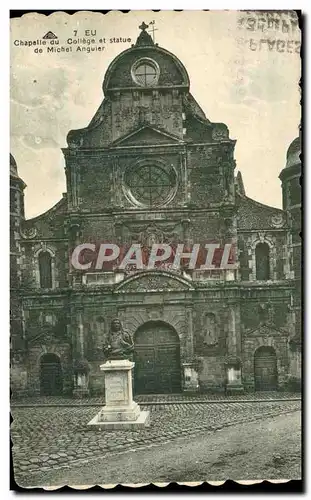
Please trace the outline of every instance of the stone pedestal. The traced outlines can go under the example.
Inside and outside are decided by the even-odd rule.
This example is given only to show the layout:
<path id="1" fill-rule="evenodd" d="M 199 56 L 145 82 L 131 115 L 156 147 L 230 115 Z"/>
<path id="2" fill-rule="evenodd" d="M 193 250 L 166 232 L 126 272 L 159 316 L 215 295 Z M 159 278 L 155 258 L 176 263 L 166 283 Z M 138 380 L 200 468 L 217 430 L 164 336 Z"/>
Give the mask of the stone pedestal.
<path id="1" fill-rule="evenodd" d="M 226 393 L 229 394 L 233 394 L 240 393 L 244 392 L 244 388 L 241 381 L 241 368 L 236 366 L 228 366 L 227 369 L 227 378 Z"/>
<path id="2" fill-rule="evenodd" d="M 89 396 L 88 379 L 88 375 L 84 374 L 76 374 L 74 377 L 74 382 L 73 397 L 76 398 L 83 398 Z"/>
<path id="3" fill-rule="evenodd" d="M 194 367 L 192 363 L 183 363 L 183 370 L 184 374 L 183 379 L 183 391 L 186 392 L 197 392 L 199 389 L 198 374 Z"/>
<path id="4" fill-rule="evenodd" d="M 135 364 L 128 360 L 110 360 L 99 367 L 105 373 L 105 395 L 106 405 L 100 411 L 88 424 L 88 426 L 95 427 L 99 429 L 131 429 L 143 427 L 149 423 L 149 411 L 141 411 L 139 405 L 133 401 L 132 380 L 132 370 Z"/>

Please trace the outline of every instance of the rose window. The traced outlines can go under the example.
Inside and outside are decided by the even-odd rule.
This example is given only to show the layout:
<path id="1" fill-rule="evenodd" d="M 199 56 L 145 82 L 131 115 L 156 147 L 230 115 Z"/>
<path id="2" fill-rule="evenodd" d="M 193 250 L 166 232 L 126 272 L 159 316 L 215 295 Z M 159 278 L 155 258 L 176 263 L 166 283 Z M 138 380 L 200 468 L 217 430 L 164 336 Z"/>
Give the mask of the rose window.
<path id="1" fill-rule="evenodd" d="M 128 173 L 126 180 L 126 185 L 129 197 L 136 204 L 147 206 L 158 206 L 165 203 L 171 199 L 173 195 L 176 182 L 174 171 L 169 172 L 161 166 L 152 164 L 138 165 Z"/>

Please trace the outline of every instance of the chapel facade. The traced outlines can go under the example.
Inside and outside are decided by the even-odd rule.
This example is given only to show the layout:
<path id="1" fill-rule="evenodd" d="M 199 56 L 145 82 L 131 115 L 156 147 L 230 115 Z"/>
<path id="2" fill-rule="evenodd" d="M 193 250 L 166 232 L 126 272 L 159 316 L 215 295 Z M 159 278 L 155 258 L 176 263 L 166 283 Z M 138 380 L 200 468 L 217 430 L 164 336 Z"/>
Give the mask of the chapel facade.
<path id="1" fill-rule="evenodd" d="M 296 388 L 301 382 L 301 240 L 300 136 L 289 146 L 286 163 L 280 175 L 283 193 L 283 210 L 268 206 L 248 198 L 234 159 L 235 140 L 230 139 L 227 125 L 210 121 L 191 94 L 189 77 L 183 64 L 175 55 L 154 43 L 143 24 L 135 45 L 119 54 L 108 67 L 103 84 L 104 99 L 87 128 L 69 131 L 64 155 L 67 191 L 56 205 L 38 217 L 25 220 L 23 200 L 25 185 L 19 176 L 15 159 L 10 155 L 11 277 L 11 384 L 13 396 L 36 395 L 71 395 L 76 396 L 104 394 L 103 377 L 99 367 L 103 360 L 103 346 L 113 319 L 118 318 L 134 340 L 134 393 L 174 393 L 186 391 L 219 391 L 234 392 Z M 177 270 L 161 267 L 151 270 L 120 269 L 113 265 L 107 270 L 83 272 L 70 266 L 70 255 L 76 246 L 85 242 L 110 242 L 123 247 L 136 243 L 148 248 L 152 242 L 174 244 L 183 243 L 189 247 L 196 243 L 203 245 L 211 241 L 232 242 L 236 249 L 236 268 L 207 270 L 183 268 Z"/>

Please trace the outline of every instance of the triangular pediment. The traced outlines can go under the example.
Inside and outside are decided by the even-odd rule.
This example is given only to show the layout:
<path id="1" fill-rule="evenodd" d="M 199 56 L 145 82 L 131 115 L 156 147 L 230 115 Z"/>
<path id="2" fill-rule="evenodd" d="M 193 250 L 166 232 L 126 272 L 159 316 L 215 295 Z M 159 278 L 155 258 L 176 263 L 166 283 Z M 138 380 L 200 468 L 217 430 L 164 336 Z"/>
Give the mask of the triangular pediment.
<path id="1" fill-rule="evenodd" d="M 111 145 L 117 147 L 148 145 L 159 144 L 177 144 L 185 142 L 176 136 L 165 131 L 156 128 L 151 126 L 144 126 L 120 138 Z"/>
<path id="2" fill-rule="evenodd" d="M 52 328 L 46 327 L 47 328 L 42 327 L 40 332 L 36 335 L 28 339 L 28 343 L 32 345 L 38 345 L 55 343 L 57 341 L 55 337 L 54 332 Z"/>
<path id="3" fill-rule="evenodd" d="M 290 333 L 281 328 L 276 328 L 274 325 L 263 323 L 254 329 L 251 329 L 245 332 L 247 337 L 251 337 L 264 336 L 264 337 L 281 336 L 287 337 Z"/>

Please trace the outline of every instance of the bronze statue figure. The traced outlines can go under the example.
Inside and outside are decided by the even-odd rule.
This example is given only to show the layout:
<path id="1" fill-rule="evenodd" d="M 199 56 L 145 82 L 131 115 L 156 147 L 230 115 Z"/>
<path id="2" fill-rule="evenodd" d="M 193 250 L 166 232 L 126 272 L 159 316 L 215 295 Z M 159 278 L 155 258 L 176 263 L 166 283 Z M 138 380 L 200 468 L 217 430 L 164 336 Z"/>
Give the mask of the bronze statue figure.
<path id="1" fill-rule="evenodd" d="M 131 360 L 134 347 L 133 339 L 128 331 L 124 330 L 121 323 L 119 319 L 116 318 L 112 320 L 110 329 L 107 341 L 103 348 L 105 359 L 106 360 L 128 359 Z"/>

